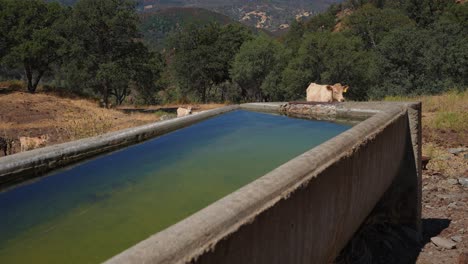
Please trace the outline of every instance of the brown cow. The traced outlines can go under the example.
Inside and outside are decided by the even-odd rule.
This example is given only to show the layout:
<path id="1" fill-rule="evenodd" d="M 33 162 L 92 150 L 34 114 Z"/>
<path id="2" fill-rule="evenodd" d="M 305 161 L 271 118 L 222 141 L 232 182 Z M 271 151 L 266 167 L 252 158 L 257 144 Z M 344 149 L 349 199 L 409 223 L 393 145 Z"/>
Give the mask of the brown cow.
<path id="1" fill-rule="evenodd" d="M 315 83 L 311 83 L 306 91 L 307 95 L 307 101 L 324 102 L 331 102 L 336 101 L 341 102 L 345 101 L 343 94 L 347 92 L 349 86 L 343 86 L 339 83 L 332 85 L 320 85 Z"/>
<path id="2" fill-rule="evenodd" d="M 48 135 L 42 135 L 38 137 L 19 137 L 21 152 L 26 151 L 37 148 L 44 145 L 48 140 Z"/>

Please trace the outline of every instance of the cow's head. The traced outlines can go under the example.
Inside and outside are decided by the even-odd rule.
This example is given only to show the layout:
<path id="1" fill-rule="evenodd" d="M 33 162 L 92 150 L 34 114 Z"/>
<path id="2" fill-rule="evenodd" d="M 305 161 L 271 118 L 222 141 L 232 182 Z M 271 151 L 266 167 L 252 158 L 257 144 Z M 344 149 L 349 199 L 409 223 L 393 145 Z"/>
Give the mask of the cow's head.
<path id="1" fill-rule="evenodd" d="M 49 138 L 48 134 L 43 135 L 39 136 L 39 138 L 42 142 L 46 142 L 50 139 Z"/>
<path id="2" fill-rule="evenodd" d="M 341 83 L 337 83 L 334 85 L 327 85 L 327 89 L 331 91 L 332 93 L 332 101 L 344 102 L 345 100 L 343 93 L 346 93 L 349 87 L 350 86 L 342 86 Z"/>

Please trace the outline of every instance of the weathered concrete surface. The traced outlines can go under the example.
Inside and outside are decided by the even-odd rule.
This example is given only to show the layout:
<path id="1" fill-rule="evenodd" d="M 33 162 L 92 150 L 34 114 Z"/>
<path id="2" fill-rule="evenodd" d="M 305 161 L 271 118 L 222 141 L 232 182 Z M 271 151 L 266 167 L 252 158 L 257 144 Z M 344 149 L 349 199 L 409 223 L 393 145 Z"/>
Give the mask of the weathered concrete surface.
<path id="1" fill-rule="evenodd" d="M 272 102 L 268 103 L 251 103 L 241 104 L 240 106 L 242 109 L 254 111 L 265 112 L 277 113 L 281 112 L 279 110 L 282 106 L 286 104 L 287 103 L 279 102 Z"/>
<path id="2" fill-rule="evenodd" d="M 156 234 L 109 260 L 109 263 L 319 263 L 331 263 L 373 210 L 393 223 L 401 224 L 418 230 L 420 226 L 420 139 L 420 104 L 380 103 L 345 103 L 333 106 L 320 106 L 325 119 L 331 116 L 369 117 L 351 129 L 295 158 L 257 180 L 165 230 Z M 316 116 L 315 112 L 307 112 L 307 107 L 281 104 L 257 104 L 241 104 L 242 109 L 266 111 L 279 111 L 295 117 L 297 109 L 301 109 L 297 116 Z"/>
<path id="3" fill-rule="evenodd" d="M 14 184 L 36 177 L 40 176 L 49 171 L 96 155 L 117 149 L 149 139 L 153 138 L 207 119 L 239 108 L 239 106 L 235 105 L 206 111 L 185 117 L 164 121 L 129 129 L 109 133 L 95 137 L 52 146 L 7 156 L 0 159 L 0 190 L 4 189 Z"/>

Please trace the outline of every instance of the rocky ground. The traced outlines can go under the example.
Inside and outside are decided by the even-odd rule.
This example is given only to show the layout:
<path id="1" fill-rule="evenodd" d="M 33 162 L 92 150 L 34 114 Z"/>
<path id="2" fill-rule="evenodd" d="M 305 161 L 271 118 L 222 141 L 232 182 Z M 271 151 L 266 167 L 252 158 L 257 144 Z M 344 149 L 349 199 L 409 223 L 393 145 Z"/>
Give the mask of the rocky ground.
<path id="1" fill-rule="evenodd" d="M 424 238 L 422 248 L 416 262 L 420 264 L 427 263 L 468 263 L 468 92 L 461 93 L 453 92 L 436 96 L 426 96 L 415 99 L 423 102 L 423 155 L 429 157 L 430 161 L 427 165 L 427 170 L 423 170 L 422 189 L 423 197 L 422 201 L 423 231 Z"/>
<path id="2" fill-rule="evenodd" d="M 336 264 L 395 264 L 400 263 L 409 264 L 413 263 L 422 264 L 468 264 L 468 148 L 464 147 L 451 148 L 446 146 L 440 146 L 428 141 L 423 148 L 423 154 L 430 154 L 431 159 L 423 171 L 422 184 L 422 238 L 420 242 L 417 234 L 412 230 L 400 225 L 393 225 L 389 223 L 380 221 L 376 218 L 367 219 L 367 224 L 363 225 L 357 233 L 335 261 Z"/>
<path id="3" fill-rule="evenodd" d="M 373 263 L 398 263 L 437 264 L 441 263 L 468 264 L 468 91 L 460 92 L 453 91 L 435 96 L 403 97 L 387 97 L 385 101 L 422 101 L 422 132 L 423 136 L 422 153 L 429 160 L 422 176 L 422 240 L 418 241 L 418 235 L 412 230 L 400 225 L 393 225 L 384 221 L 372 221 L 362 226 L 335 261 L 338 264 Z"/>
<path id="4" fill-rule="evenodd" d="M 468 263 L 468 148 L 464 147 L 454 148 L 449 148 L 442 146 L 429 145 L 426 149 L 435 152 L 432 157 L 427 166 L 427 170 L 423 170 L 423 198 L 422 202 L 423 212 L 423 246 L 416 262 L 420 264 L 427 263 Z"/>

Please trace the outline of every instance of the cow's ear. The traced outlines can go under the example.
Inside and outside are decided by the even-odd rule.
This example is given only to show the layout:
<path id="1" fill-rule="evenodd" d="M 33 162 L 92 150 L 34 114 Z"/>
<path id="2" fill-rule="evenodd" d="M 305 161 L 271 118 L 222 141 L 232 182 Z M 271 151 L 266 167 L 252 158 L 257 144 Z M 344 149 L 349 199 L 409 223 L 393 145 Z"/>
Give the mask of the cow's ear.
<path id="1" fill-rule="evenodd" d="M 343 90 L 344 93 L 346 93 L 349 87 L 350 86 L 346 85 Z"/>
<path id="2" fill-rule="evenodd" d="M 329 85 L 328 85 L 325 87 L 329 90 L 333 90 L 333 86 Z"/>

